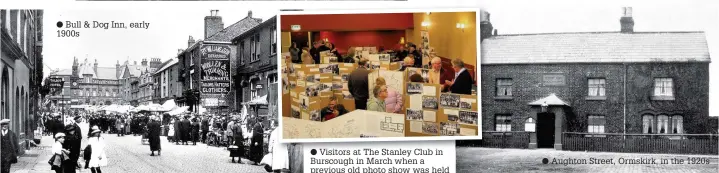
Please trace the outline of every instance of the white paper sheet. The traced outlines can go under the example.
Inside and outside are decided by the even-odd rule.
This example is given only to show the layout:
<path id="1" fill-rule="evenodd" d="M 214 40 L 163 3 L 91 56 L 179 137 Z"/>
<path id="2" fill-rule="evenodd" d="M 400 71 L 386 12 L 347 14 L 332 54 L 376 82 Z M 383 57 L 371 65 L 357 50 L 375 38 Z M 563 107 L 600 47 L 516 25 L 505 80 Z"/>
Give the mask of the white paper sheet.
<path id="1" fill-rule="evenodd" d="M 469 128 L 460 128 L 460 135 L 463 136 L 477 136 L 477 133 L 475 129 Z"/>
<path id="2" fill-rule="evenodd" d="M 427 110 L 423 110 L 423 120 L 426 121 L 432 122 L 436 122 L 436 112 L 434 111 Z"/>
<path id="3" fill-rule="evenodd" d="M 466 102 L 471 104 L 476 102 L 476 99 L 468 98 L 460 98 L 461 103 L 462 102 Z"/>
<path id="4" fill-rule="evenodd" d="M 454 109 L 444 109 L 444 114 L 450 115 L 454 115 L 458 116 L 459 115 L 459 111 Z"/>
<path id="5" fill-rule="evenodd" d="M 416 94 L 412 94 L 414 95 L 409 95 L 410 103 L 410 109 L 413 109 L 418 110 L 422 109 L 422 95 Z"/>
<path id="6" fill-rule="evenodd" d="M 410 132 L 418 133 L 422 133 L 423 122 L 421 121 L 410 121 Z"/>
<path id="7" fill-rule="evenodd" d="M 423 88 L 423 93 L 422 93 L 423 95 L 434 96 L 436 97 L 437 96 L 436 91 L 436 87 L 432 86 L 430 86 L 424 85 Z"/>

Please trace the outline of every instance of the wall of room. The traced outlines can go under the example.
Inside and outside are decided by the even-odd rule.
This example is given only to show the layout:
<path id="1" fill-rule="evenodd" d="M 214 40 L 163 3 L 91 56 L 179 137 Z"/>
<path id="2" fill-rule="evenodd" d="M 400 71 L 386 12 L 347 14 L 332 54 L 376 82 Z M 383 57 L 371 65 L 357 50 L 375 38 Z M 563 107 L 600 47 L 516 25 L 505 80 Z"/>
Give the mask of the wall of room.
<path id="1" fill-rule="evenodd" d="M 313 34 L 313 40 L 323 40 L 326 38 L 332 43 L 334 43 L 340 53 L 345 54 L 347 49 L 350 47 L 383 47 L 386 49 L 396 49 L 400 46 L 400 42 L 401 38 L 405 36 L 405 30 L 389 30 L 387 31 L 322 31 L 317 34 Z"/>
<path id="2" fill-rule="evenodd" d="M 382 30 L 402 30 L 413 27 L 413 13 L 379 13 L 375 14 L 333 14 L 311 15 L 281 15 L 281 31 L 290 31 L 291 25 L 300 25 L 301 31 L 359 31 Z"/>
<path id="3" fill-rule="evenodd" d="M 429 14 L 425 13 L 414 13 L 414 27 L 411 42 L 419 46 L 421 45 L 421 31 L 426 29 L 421 25 L 424 20 L 430 22 L 430 26 L 426 27 L 429 32 L 429 37 L 430 47 L 433 47 L 439 56 L 447 58 L 461 58 L 466 64 L 477 65 L 477 51 L 477 37 L 476 12 L 434 12 Z M 465 26 L 464 30 L 456 28 L 456 23 L 464 23 Z"/>

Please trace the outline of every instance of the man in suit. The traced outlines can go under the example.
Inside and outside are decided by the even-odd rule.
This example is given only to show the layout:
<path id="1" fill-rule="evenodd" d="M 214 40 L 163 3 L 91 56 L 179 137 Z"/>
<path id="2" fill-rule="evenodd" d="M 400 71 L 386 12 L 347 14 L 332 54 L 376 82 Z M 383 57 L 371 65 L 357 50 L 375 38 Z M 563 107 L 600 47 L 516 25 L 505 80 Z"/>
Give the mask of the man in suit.
<path id="1" fill-rule="evenodd" d="M 17 156 L 18 147 L 17 136 L 13 131 L 9 130 L 9 126 L 10 120 L 8 119 L 3 119 L 0 123 L 2 127 L 1 140 L 1 154 L 0 152 L 1 158 L 1 173 L 10 173 L 11 164 L 17 163 L 18 155 Z"/>
<path id="2" fill-rule="evenodd" d="M 368 65 L 368 60 L 364 58 L 358 62 L 359 67 L 352 72 L 351 73 L 348 80 L 348 85 L 349 91 L 352 95 L 355 100 L 355 105 L 356 109 L 366 110 L 367 101 L 369 97 L 368 78 L 369 70 L 366 69 Z"/>
<path id="3" fill-rule="evenodd" d="M 250 158 L 254 163 L 255 165 L 259 165 L 262 158 L 264 154 L 263 148 L 264 144 L 264 130 L 262 125 L 262 121 L 259 117 L 257 122 L 256 120 L 254 127 L 253 128 L 253 135 L 251 141 L 251 147 L 250 149 L 252 157 Z"/>
<path id="4" fill-rule="evenodd" d="M 453 81 L 448 80 L 444 83 L 451 87 L 449 89 L 451 93 L 460 94 L 471 94 L 472 84 L 473 86 L 474 81 L 471 76 L 469 72 L 464 66 L 464 64 L 462 60 L 458 59 L 455 59 L 451 61 L 452 65 L 452 67 L 456 73 Z"/>
<path id="5" fill-rule="evenodd" d="M 209 121 L 207 117 L 202 117 L 201 128 L 201 133 L 200 131 L 202 138 L 201 136 L 201 141 L 203 141 L 203 142 L 207 140 L 207 134 L 209 131 Z"/>
<path id="6" fill-rule="evenodd" d="M 187 116 L 185 116 L 181 122 L 179 127 L 180 129 L 180 134 L 182 139 L 182 143 L 185 145 L 188 145 L 188 142 L 190 139 L 191 121 L 190 123 L 189 119 L 189 115 Z"/>
<path id="7" fill-rule="evenodd" d="M 65 132 L 66 136 L 65 139 L 66 139 L 64 144 L 63 142 L 63 148 L 69 150 L 70 152 L 69 157 L 69 159 L 73 161 L 71 162 L 76 164 L 79 158 L 80 154 L 81 147 L 82 133 L 80 128 L 79 123 L 82 122 L 82 118 L 79 116 L 73 117 L 74 121 L 74 122 L 66 126 L 65 127 Z M 70 165 L 66 168 L 74 170 L 75 167 L 79 168 L 79 165 Z M 69 171 L 71 170 L 67 170 L 65 171 Z"/>

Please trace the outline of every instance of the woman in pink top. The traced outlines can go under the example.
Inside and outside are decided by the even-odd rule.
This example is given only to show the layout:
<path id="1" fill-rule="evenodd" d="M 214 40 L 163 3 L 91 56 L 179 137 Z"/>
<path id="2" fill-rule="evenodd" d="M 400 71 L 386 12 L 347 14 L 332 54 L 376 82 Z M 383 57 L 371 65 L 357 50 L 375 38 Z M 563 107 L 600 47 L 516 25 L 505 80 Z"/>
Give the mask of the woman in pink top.
<path id="1" fill-rule="evenodd" d="M 402 109 L 403 105 L 402 95 L 396 91 L 390 88 L 387 88 L 388 93 L 387 97 L 385 101 L 386 108 L 386 112 L 391 113 L 402 113 Z M 375 82 L 375 85 L 386 85 L 386 82 L 384 78 L 380 77 L 378 77 Z"/>

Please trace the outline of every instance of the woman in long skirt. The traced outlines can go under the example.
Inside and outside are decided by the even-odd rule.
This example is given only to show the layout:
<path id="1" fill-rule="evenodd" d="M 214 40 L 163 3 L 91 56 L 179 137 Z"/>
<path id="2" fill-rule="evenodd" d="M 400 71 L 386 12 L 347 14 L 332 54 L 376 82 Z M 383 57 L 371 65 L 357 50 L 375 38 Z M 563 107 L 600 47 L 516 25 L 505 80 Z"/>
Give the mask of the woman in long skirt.
<path id="1" fill-rule="evenodd" d="M 161 155 L 161 144 L 160 137 L 161 129 L 160 124 L 154 116 L 153 116 L 147 126 L 148 130 L 148 141 L 150 145 L 151 153 L 152 151 L 151 156 L 154 156 L 154 152 L 156 151 L 158 152 L 158 156 Z"/>
<path id="2" fill-rule="evenodd" d="M 250 157 L 245 156 L 245 152 L 244 139 L 242 132 L 242 127 L 241 129 L 242 124 L 237 121 L 237 119 L 234 119 L 235 123 L 230 127 L 229 128 L 233 131 L 234 143 L 234 144 L 237 148 L 236 156 L 235 154 L 231 156 L 233 160 L 232 160 L 234 163 L 234 157 L 238 157 L 238 163 L 242 163 L 242 157 L 244 156 L 248 158 Z"/>

